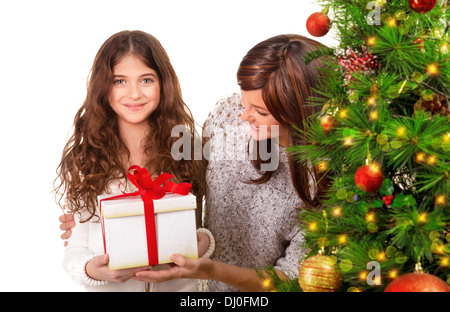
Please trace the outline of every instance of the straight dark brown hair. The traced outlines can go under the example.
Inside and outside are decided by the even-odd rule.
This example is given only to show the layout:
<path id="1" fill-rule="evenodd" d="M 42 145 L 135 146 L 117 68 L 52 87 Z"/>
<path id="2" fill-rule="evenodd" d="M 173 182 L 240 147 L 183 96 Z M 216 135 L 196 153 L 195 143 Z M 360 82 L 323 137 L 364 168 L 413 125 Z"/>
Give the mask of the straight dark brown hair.
<path id="1" fill-rule="evenodd" d="M 320 75 L 318 68 L 323 66 L 322 62 L 315 60 L 308 64 L 303 61 L 306 54 L 324 46 L 320 43 L 302 35 L 278 35 L 259 43 L 250 50 L 241 62 L 237 74 L 238 83 L 243 91 L 262 90 L 263 101 L 274 118 L 282 125 L 288 128 L 291 144 L 296 145 L 302 145 L 306 143 L 297 135 L 294 127 L 304 130 L 304 122 L 310 116 L 318 112 L 320 107 L 308 104 L 308 99 L 312 96 L 319 96 L 312 91 Z M 322 179 L 314 168 L 309 168 L 306 163 L 295 162 L 292 155 L 288 155 L 292 183 L 297 193 L 307 208 L 319 206 L 319 196 L 326 186 L 326 179 Z M 259 184 L 267 182 L 271 178 L 273 171 L 260 171 L 262 161 L 259 156 L 252 164 L 262 173 L 261 177 L 250 182 Z M 310 177 L 317 183 L 313 192 L 310 191 Z M 266 144 L 270 147 L 271 143 L 269 139 L 257 144 Z"/>

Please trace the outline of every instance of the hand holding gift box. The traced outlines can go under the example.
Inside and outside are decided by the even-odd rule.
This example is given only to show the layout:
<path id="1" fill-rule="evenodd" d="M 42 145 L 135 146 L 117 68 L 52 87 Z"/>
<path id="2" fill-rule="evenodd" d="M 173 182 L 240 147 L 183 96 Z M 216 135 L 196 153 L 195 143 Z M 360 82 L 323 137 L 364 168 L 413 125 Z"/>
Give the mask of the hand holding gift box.
<path id="1" fill-rule="evenodd" d="M 137 192 L 115 195 L 104 195 L 98 196 L 101 218 L 105 253 L 109 254 L 109 268 L 113 270 L 159 264 L 172 262 L 169 257 L 173 254 L 181 254 L 187 258 L 198 259 L 195 215 L 196 203 L 196 197 L 189 193 L 191 185 L 187 183 L 177 184 L 168 180 L 174 176 L 164 173 L 153 181 L 147 170 L 138 166 L 131 166 L 127 174 L 128 179 L 139 188 Z M 164 187 L 160 186 L 165 183 Z"/>

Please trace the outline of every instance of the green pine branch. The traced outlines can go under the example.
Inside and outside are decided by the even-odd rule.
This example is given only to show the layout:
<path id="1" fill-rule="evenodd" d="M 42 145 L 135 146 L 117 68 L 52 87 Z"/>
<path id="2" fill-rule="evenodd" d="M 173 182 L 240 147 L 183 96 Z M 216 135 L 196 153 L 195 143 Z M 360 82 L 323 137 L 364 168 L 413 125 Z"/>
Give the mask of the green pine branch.
<path id="1" fill-rule="evenodd" d="M 307 144 L 287 148 L 295 160 L 312 166 L 329 177 L 330 187 L 321 198 L 322 210 L 304 210 L 299 213 L 299 226 L 306 237 L 301 247 L 309 251 L 306 257 L 314 255 L 322 248 L 327 256 L 335 257 L 343 278 L 343 292 L 352 286 L 365 291 L 381 291 L 395 277 L 413 270 L 418 262 L 426 271 L 447 281 L 450 274 L 450 235 L 450 120 L 448 115 L 427 112 L 433 105 L 442 104 L 449 108 L 450 93 L 449 30 L 450 6 L 442 7 L 443 1 L 439 1 L 434 9 L 424 14 L 414 12 L 407 1 L 386 1 L 381 7 L 381 25 L 369 25 L 366 18 L 369 11 L 366 7 L 369 1 L 351 0 L 320 1 L 319 3 L 327 7 L 340 43 L 336 48 L 324 48 L 308 55 L 306 61 L 310 62 L 316 58 L 324 59 L 327 66 L 321 70 L 321 76 L 309 105 L 321 105 L 323 110 L 305 121 L 303 130 L 297 129 L 298 137 Z M 374 192 L 366 193 L 357 188 L 354 178 L 356 170 L 367 162 L 376 162 L 383 172 L 384 180 L 380 189 Z M 338 56 L 346 59 L 346 50 L 363 51 L 363 46 L 374 56 L 378 66 L 372 70 L 349 72 L 338 63 Z M 364 278 L 369 261 L 378 261 L 381 266 L 381 286 L 369 285 Z M 277 279 L 275 290 L 288 291 L 296 288 L 296 281 L 287 282 Z M 393 196 L 393 201 L 387 204 L 385 196 Z"/>

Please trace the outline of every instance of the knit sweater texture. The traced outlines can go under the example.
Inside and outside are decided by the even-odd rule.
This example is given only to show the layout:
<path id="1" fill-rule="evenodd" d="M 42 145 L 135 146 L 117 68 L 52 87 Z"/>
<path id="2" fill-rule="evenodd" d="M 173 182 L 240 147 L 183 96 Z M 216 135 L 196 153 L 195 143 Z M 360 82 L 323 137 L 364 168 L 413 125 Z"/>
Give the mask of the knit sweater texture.
<path id="1" fill-rule="evenodd" d="M 299 207 L 302 203 L 292 184 L 286 151 L 284 147 L 277 145 L 276 151 L 278 166 L 270 180 L 262 184 L 250 184 L 246 182 L 261 176 L 252 164 L 249 152 L 254 148 L 249 133 L 249 124 L 239 119 L 244 109 L 240 94 L 230 94 L 219 100 L 205 122 L 205 134 L 209 139 L 204 151 L 209 159 L 207 174 L 207 187 L 205 226 L 212 232 L 217 244 L 211 259 L 242 267 L 254 269 L 272 266 L 294 279 L 298 273 L 299 261 L 304 251 L 300 246 L 303 241 L 303 235 L 299 227 Z M 209 291 L 237 291 L 237 289 L 217 281 L 209 281 Z M 273 150 L 270 155 L 275 155 Z"/>

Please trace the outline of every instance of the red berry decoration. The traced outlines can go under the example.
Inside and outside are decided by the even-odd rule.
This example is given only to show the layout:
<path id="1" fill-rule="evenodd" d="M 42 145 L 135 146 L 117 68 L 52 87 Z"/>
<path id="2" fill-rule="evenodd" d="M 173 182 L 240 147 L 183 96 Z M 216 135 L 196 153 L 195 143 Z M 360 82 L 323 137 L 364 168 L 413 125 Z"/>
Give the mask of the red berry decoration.
<path id="1" fill-rule="evenodd" d="M 355 182 L 357 187 L 361 190 L 365 192 L 373 192 L 379 189 L 383 182 L 383 174 L 380 168 L 375 163 L 370 165 L 362 166 L 356 171 L 355 176 Z"/>
<path id="2" fill-rule="evenodd" d="M 313 36 L 317 37 L 321 37 L 327 34 L 330 28 L 330 24 L 331 24 L 330 20 L 328 16 L 322 12 L 318 12 L 311 14 L 308 18 L 306 22 L 306 27 L 308 32 Z"/>
<path id="3" fill-rule="evenodd" d="M 340 64 L 344 70 L 344 74 L 347 79 L 352 79 L 352 72 L 356 72 L 361 71 L 365 73 L 370 74 L 377 66 L 378 68 L 377 56 L 374 56 L 372 53 L 368 52 L 364 45 L 363 47 L 362 45 L 361 52 L 356 52 L 350 48 L 346 51 L 344 55 L 338 56 L 338 60 Z"/>
<path id="4" fill-rule="evenodd" d="M 450 287 L 441 279 L 431 274 L 423 273 L 407 273 L 397 278 L 388 285 L 384 291 L 387 292 L 450 292 Z"/>
<path id="5" fill-rule="evenodd" d="M 424 13 L 429 11 L 433 9 L 436 4 L 437 1 L 435 0 L 409 0 L 410 7 L 415 11 L 420 13 Z"/>
<path id="6" fill-rule="evenodd" d="M 391 205 L 394 198 L 394 197 L 392 194 L 388 196 L 383 196 L 382 199 L 386 206 L 390 206 Z"/>

